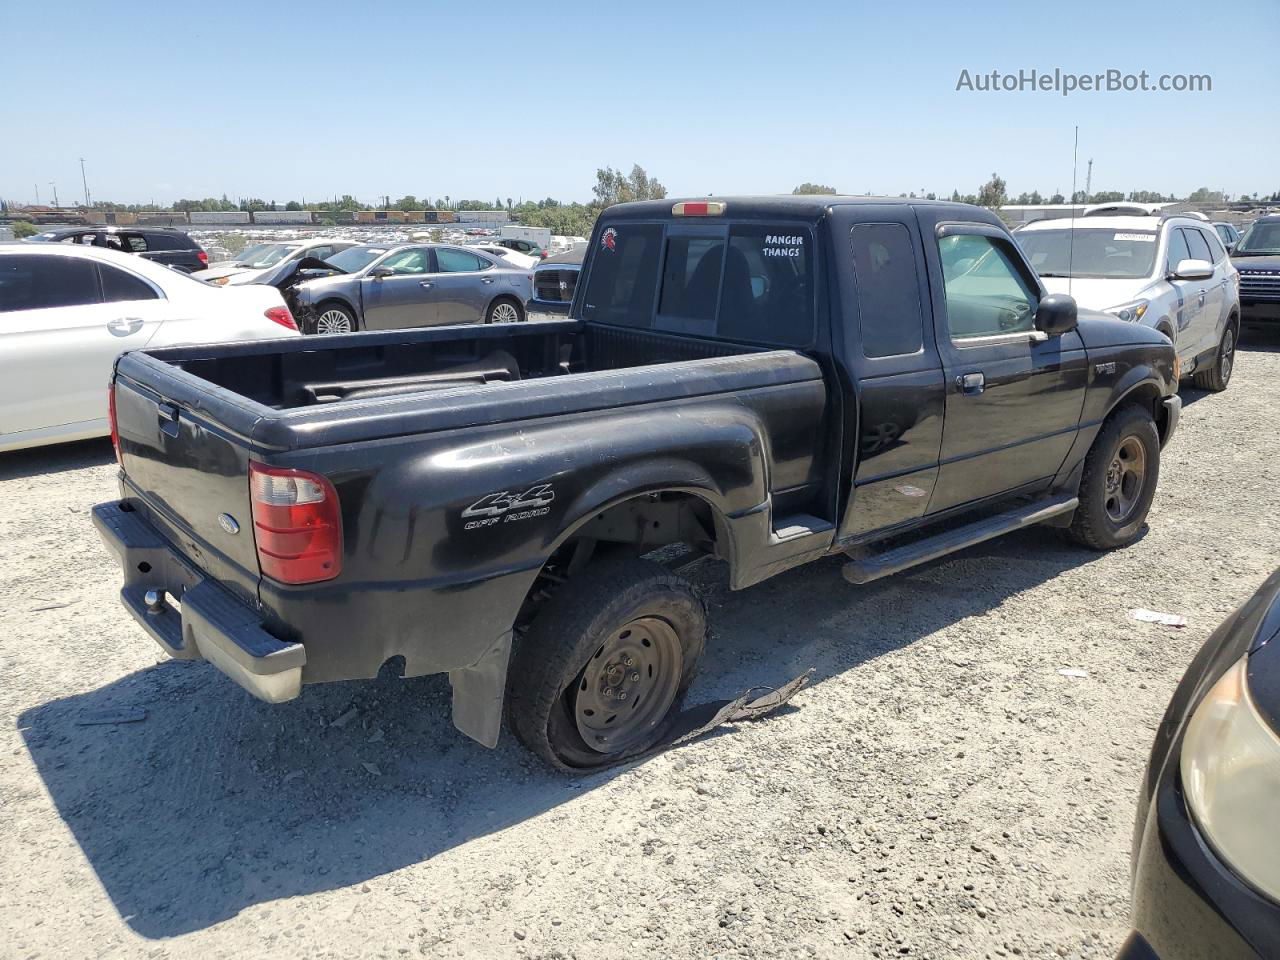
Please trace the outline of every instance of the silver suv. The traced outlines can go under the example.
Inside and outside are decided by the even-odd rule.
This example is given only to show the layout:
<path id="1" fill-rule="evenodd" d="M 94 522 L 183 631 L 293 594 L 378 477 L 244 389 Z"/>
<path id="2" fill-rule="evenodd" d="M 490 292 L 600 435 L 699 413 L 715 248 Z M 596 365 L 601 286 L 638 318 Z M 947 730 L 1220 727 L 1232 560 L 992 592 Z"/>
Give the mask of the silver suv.
<path id="1" fill-rule="evenodd" d="M 1014 235 L 1050 292 L 1070 293 L 1081 307 L 1108 312 L 1123 320 L 1142 323 L 1165 333 L 1175 345 L 1183 376 L 1193 376 L 1196 387 L 1216 391 L 1224 390 L 1231 374 L 1240 321 L 1239 275 L 1211 224 L 1188 216 L 1133 216 L 1087 215 L 1079 218 L 1035 221 L 1019 229 Z"/>

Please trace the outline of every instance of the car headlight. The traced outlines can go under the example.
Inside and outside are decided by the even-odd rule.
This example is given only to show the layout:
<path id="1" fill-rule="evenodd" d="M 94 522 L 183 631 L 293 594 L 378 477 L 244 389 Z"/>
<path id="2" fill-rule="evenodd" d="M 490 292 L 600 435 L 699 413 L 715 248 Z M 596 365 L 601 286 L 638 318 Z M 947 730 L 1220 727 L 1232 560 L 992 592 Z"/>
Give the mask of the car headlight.
<path id="1" fill-rule="evenodd" d="M 1111 314 L 1126 322 L 1136 322 L 1141 320 L 1149 305 L 1149 301 L 1143 300 L 1139 300 L 1108 308 L 1104 312 Z"/>
<path id="2" fill-rule="evenodd" d="M 1250 695 L 1246 676 L 1248 656 L 1235 663 L 1216 683 L 1192 715 L 1185 734 L 1181 754 L 1181 774 L 1187 803 L 1206 839 L 1226 863 L 1257 889 L 1280 901 L 1280 747 L 1280 737 L 1257 712 Z"/>

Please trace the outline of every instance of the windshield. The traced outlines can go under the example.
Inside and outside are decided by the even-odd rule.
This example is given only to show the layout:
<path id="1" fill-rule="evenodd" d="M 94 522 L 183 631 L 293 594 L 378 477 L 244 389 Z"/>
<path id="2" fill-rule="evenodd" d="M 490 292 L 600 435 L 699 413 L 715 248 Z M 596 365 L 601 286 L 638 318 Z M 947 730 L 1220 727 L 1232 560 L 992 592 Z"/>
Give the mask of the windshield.
<path id="1" fill-rule="evenodd" d="M 1265 255 L 1275 255 L 1280 254 L 1280 220 L 1275 221 L 1257 222 L 1251 226 L 1237 245 L 1234 256 Z"/>
<path id="2" fill-rule="evenodd" d="M 1138 279 L 1150 276 L 1154 268 L 1158 238 L 1154 231 L 1120 230 L 1112 228 L 1021 230 L 1015 236 L 1031 264 L 1042 277 Z"/>
<path id="3" fill-rule="evenodd" d="M 326 262 L 348 273 L 356 272 L 363 269 L 379 257 L 387 252 L 389 248 L 385 246 L 374 246 L 366 245 L 351 247 L 326 258 Z"/>
<path id="4" fill-rule="evenodd" d="M 290 254 L 299 249 L 299 244 L 271 243 L 259 243 L 247 248 L 234 257 L 232 262 L 253 269 L 261 269 L 272 266 L 280 261 Z"/>

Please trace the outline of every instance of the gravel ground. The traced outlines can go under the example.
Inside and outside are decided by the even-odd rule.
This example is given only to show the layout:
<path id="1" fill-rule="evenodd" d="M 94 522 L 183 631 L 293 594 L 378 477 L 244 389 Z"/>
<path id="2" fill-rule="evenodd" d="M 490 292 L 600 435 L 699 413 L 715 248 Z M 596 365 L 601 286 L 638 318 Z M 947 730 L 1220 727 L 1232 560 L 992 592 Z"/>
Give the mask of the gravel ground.
<path id="1" fill-rule="evenodd" d="M 1248 334 L 1230 391 L 1217 397 L 1186 391 L 1183 427 L 1167 451 L 1148 533 L 1131 549 L 1099 556 L 1066 545 L 1050 531 L 1031 530 L 860 590 L 843 583 L 836 560 L 810 565 L 735 595 L 711 561 L 690 570 L 709 597 L 715 632 L 694 698 L 725 696 L 816 667 L 815 683 L 782 715 L 723 732 L 625 769 L 568 781 L 544 771 L 506 736 L 488 752 L 452 731 L 444 678 L 309 687 L 298 701 L 274 708 L 253 700 L 205 664 L 166 662 L 115 601 L 119 573 L 89 526 L 88 507 L 114 495 L 109 443 L 59 447 L 0 458 L 0 579 L 0 709 L 5 719 L 0 765 L 0 957 L 691 957 L 1101 957 L 1113 954 L 1127 928 L 1128 859 L 1134 799 L 1154 726 L 1194 649 L 1274 568 L 1280 481 L 1280 335 Z M 1130 620 L 1134 606 L 1181 613 L 1190 623 L 1182 630 Z"/>

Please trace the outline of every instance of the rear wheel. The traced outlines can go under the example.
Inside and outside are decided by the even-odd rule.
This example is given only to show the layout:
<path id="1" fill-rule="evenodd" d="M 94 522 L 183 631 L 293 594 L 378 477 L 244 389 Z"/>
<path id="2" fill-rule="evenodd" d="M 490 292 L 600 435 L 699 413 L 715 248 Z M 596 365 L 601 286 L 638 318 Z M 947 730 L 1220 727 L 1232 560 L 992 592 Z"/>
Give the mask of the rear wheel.
<path id="1" fill-rule="evenodd" d="M 1159 436 L 1151 413 L 1136 404 L 1130 404 L 1119 409 L 1105 422 L 1087 455 L 1079 491 L 1079 505 L 1067 534 L 1075 541 L 1098 551 L 1126 546 L 1136 540 L 1148 514 L 1158 480 L 1160 457 Z"/>
<path id="2" fill-rule="evenodd" d="M 1234 322 L 1229 322 L 1224 332 L 1217 352 L 1211 365 L 1193 375 L 1193 383 L 1198 388 L 1213 392 L 1220 392 L 1226 389 L 1233 371 L 1236 342 L 1236 328 Z"/>
<path id="3" fill-rule="evenodd" d="M 313 333 L 322 335 L 350 333 L 359 330 L 358 321 L 350 309 L 336 302 L 327 302 L 317 307 Z"/>
<path id="4" fill-rule="evenodd" d="M 517 302 L 509 298 L 503 297 L 493 301 L 488 308 L 485 319 L 485 323 L 513 323 L 522 322 L 524 318 L 523 310 Z"/>
<path id="5" fill-rule="evenodd" d="M 644 751 L 659 741 L 679 711 L 705 645 L 706 617 L 704 606 L 688 582 L 653 562 L 623 556 L 603 562 L 598 569 L 585 571 L 558 590 L 538 613 L 515 654 L 509 676 L 508 717 L 513 731 L 523 744 L 549 764 L 563 771 L 607 766 Z"/>

